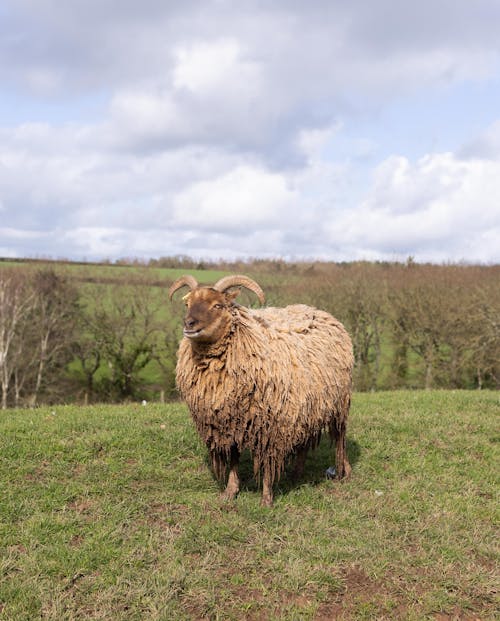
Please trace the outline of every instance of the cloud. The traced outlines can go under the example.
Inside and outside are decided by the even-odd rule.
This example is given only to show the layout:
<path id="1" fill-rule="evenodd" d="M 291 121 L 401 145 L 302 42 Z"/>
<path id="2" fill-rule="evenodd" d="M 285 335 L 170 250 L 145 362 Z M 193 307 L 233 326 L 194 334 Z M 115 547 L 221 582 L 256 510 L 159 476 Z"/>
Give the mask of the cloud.
<path id="1" fill-rule="evenodd" d="M 209 96 L 215 93 L 219 98 L 221 88 L 225 88 L 229 82 L 232 86 L 232 91 L 223 95 L 231 98 L 235 97 L 235 92 L 242 98 L 251 97 L 259 91 L 259 75 L 260 69 L 257 62 L 244 59 L 240 43 L 236 39 L 224 38 L 211 41 L 203 41 L 174 49 L 174 55 L 176 60 L 173 72 L 173 87 L 177 90 L 186 90 L 197 96 L 204 97 Z"/>
<path id="2" fill-rule="evenodd" d="M 493 123 L 483 132 L 477 137 L 462 147 L 459 152 L 461 156 L 467 159 L 477 158 L 482 159 L 500 160 L 500 120 L 498 120 Z"/>
<path id="3" fill-rule="evenodd" d="M 204 231 L 213 231 L 245 233 L 258 229 L 286 226 L 286 218 L 296 210 L 297 198 L 292 190 L 288 188 L 286 180 L 282 175 L 244 166 L 239 166 L 221 177 L 208 181 L 198 182 L 174 198 L 173 220 L 174 226 L 193 228 Z"/>
<path id="4" fill-rule="evenodd" d="M 427 131 L 425 113 L 428 94 L 447 93 L 451 100 L 456 84 L 465 89 L 480 83 L 494 84 L 498 77 L 500 42 L 497 31 L 500 7 L 496 0 L 425 2 L 413 5 L 387 0 L 376 3 L 332 1 L 311 4 L 249 1 L 244 10 L 216 0 L 98 2 L 94 0 L 8 0 L 3 10 L 0 32 L 0 69 L 10 104 L 0 103 L 4 126 L 0 128 L 0 206 L 3 253 L 71 255 L 92 258 L 128 255 L 191 254 L 198 257 L 265 256 L 337 258 L 398 258 L 499 260 L 498 223 L 500 120 L 476 118 L 472 134 L 437 152 L 410 154 L 413 146 L 396 140 L 394 127 L 376 129 L 386 109 L 395 109 L 406 121 L 408 100 L 421 115 L 417 120 L 408 115 L 407 125 Z"/>
<path id="5" fill-rule="evenodd" d="M 390 157 L 375 169 L 373 184 L 366 198 L 355 210 L 344 213 L 342 217 L 329 222 L 327 229 L 331 240 L 337 242 L 348 251 L 361 252 L 366 258 L 381 257 L 391 259 L 412 255 L 421 260 L 444 261 L 451 259 L 456 260 L 491 261 L 500 259 L 500 221 L 498 215 L 498 205 L 500 201 L 500 163 L 486 160 L 465 161 L 450 153 L 427 155 L 413 164 L 403 157 Z"/>
<path id="6" fill-rule="evenodd" d="M 359 104 L 358 97 L 369 95 L 373 105 L 432 83 L 448 84 L 485 75 L 493 70 L 500 46 L 494 24 L 500 17 L 500 9 L 495 1 L 478 1 L 472 10 L 467 2 L 422 3 L 410 8 L 392 0 L 374 4 L 318 1 L 314 7 L 282 1 L 269 4 L 250 2 L 244 12 L 221 2 L 177 2 L 147 1 L 139 8 L 134 2 L 58 1 L 22 1 L 8 3 L 1 47 L 4 73 L 16 84 L 41 93 L 87 92 L 102 89 L 114 92 L 160 82 L 170 95 L 183 88 L 194 96 L 211 96 L 218 90 L 239 106 L 243 101 L 257 109 L 263 96 L 271 114 L 284 114 L 292 124 L 298 109 L 312 120 L 331 118 L 331 103 L 340 111 Z"/>
<path id="7" fill-rule="evenodd" d="M 373 170 L 370 186 L 354 195 L 350 188 L 356 183 L 357 169 L 349 161 L 332 161 L 324 157 L 328 147 L 343 131 L 340 126 L 299 134 L 298 145 L 305 157 L 303 167 L 270 171 L 261 161 L 200 146 L 153 153 L 147 156 L 125 153 L 119 157 L 112 151 L 93 152 L 90 136 L 97 135 L 97 128 L 65 126 L 57 131 L 45 125 L 28 125 L 12 130 L 3 130 L 0 151 L 0 184 L 2 188 L 2 220 L 10 224 L 0 232 L 3 255 L 10 256 L 14 247 L 19 255 L 51 255 L 95 258 L 189 254 L 200 258 L 278 256 L 289 258 L 379 259 L 403 259 L 411 254 L 420 260 L 499 260 L 500 234 L 498 207 L 500 200 L 500 161 L 449 153 L 431 153 L 413 162 L 404 156 L 389 156 Z"/>

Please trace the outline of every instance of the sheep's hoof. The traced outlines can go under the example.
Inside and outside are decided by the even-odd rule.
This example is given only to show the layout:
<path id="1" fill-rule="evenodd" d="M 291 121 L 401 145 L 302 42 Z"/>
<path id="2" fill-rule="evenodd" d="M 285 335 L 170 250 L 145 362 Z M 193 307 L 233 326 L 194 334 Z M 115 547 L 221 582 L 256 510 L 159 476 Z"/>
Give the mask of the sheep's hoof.
<path id="1" fill-rule="evenodd" d="M 352 468 L 348 462 L 345 462 L 342 469 L 337 472 L 335 478 L 335 479 L 340 481 L 341 480 L 345 481 L 349 479 L 351 475 Z"/>
<path id="2" fill-rule="evenodd" d="M 235 499 L 236 499 L 237 495 L 238 495 L 239 491 L 238 489 L 228 489 L 226 488 L 220 495 L 220 499 L 223 501 L 231 501 Z"/>
<path id="3" fill-rule="evenodd" d="M 273 498 L 268 496 L 263 496 L 261 500 L 261 507 L 272 508 L 273 506 Z"/>

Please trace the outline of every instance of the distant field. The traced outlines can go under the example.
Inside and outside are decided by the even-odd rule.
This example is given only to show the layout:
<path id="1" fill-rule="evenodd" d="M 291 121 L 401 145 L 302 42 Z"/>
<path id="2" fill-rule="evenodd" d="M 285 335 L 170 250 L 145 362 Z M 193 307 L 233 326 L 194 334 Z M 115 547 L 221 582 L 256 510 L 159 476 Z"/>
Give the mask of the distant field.
<path id="1" fill-rule="evenodd" d="M 150 280 L 163 281 L 169 283 L 185 273 L 193 274 L 201 284 L 207 284 L 212 283 L 229 273 L 218 270 L 208 270 L 176 269 L 128 265 L 86 264 L 49 261 L 45 262 L 41 261 L 31 262 L 1 260 L 0 267 L 9 267 L 41 269 L 48 267 L 73 278 L 82 279 L 86 278 L 112 280 L 121 278 L 124 282 L 131 278 L 146 277 Z"/>
<path id="2" fill-rule="evenodd" d="M 0 618 L 11 621 L 41 619 L 58 621 L 83 619 L 150 620 L 248 619 L 252 620 L 403 619 L 494 619 L 498 613 L 498 429 L 500 402 L 499 393 L 450 391 L 406 392 L 355 394 L 348 437 L 353 473 L 351 481 L 340 484 L 324 480 L 324 471 L 331 462 L 326 440 L 308 462 L 303 480 L 294 486 L 286 475 L 276 490 L 275 509 L 263 510 L 248 459 L 243 466 L 243 489 L 237 501 L 227 504 L 218 499 L 218 487 L 207 466 L 205 448 L 200 444 L 183 404 L 36 408 L 0 412 Z"/>

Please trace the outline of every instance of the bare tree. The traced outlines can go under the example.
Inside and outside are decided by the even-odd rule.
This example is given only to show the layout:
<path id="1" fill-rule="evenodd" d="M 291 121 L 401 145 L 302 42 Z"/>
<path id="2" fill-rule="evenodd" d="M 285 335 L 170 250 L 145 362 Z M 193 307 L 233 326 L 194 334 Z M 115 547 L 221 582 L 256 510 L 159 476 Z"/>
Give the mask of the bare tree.
<path id="1" fill-rule="evenodd" d="M 468 324 L 468 347 L 466 352 L 475 377 L 477 387 L 481 389 L 488 377 L 493 388 L 499 388 L 500 382 L 500 287 L 483 285 L 475 289 L 473 301 L 467 314 Z"/>
<path id="2" fill-rule="evenodd" d="M 94 392 L 95 376 L 101 365 L 102 356 L 99 344 L 93 337 L 87 334 L 87 330 L 88 326 L 86 321 L 81 321 L 79 327 L 80 330 L 78 338 L 73 344 L 73 351 L 76 358 L 79 361 L 85 384 L 85 403 L 93 399 Z"/>
<path id="3" fill-rule="evenodd" d="M 176 382 L 175 378 L 176 356 L 179 344 L 179 339 L 182 332 L 182 315 L 179 311 L 175 317 L 171 317 L 170 320 L 162 325 L 162 337 L 158 343 L 155 352 L 155 359 L 162 373 L 163 393 L 168 395 L 171 399 L 176 393 Z"/>
<path id="4" fill-rule="evenodd" d="M 0 275 L 0 370 L 1 404 L 2 409 L 7 409 L 11 381 L 13 377 L 17 362 L 17 356 L 19 347 L 16 341 L 22 331 L 22 324 L 32 310 L 34 302 L 34 295 L 29 286 L 28 279 L 25 273 L 18 270 L 1 270 Z"/>
<path id="5" fill-rule="evenodd" d="M 30 405 L 35 405 L 43 389 L 47 395 L 53 395 L 61 390 L 62 380 L 65 375 L 65 367 L 72 357 L 71 348 L 76 320 L 78 313 L 78 292 L 65 277 L 57 273 L 52 269 L 44 269 L 29 273 L 29 292 L 30 305 L 17 332 L 14 347 L 15 358 L 12 371 L 15 389 L 15 404 L 19 405 L 23 400 Z"/>
<path id="6" fill-rule="evenodd" d="M 370 266 L 362 265 L 348 270 L 336 284 L 331 293 L 332 300 L 330 304 L 325 304 L 326 308 L 344 322 L 352 338 L 355 358 L 355 386 L 360 390 L 375 390 L 380 371 L 382 334 L 387 320 L 387 283 L 378 273 L 378 278 L 374 278 L 374 271 Z"/>
<path id="7" fill-rule="evenodd" d="M 137 387 L 140 382 L 139 373 L 157 356 L 162 322 L 157 318 L 162 301 L 157 290 L 145 284 L 128 284 L 102 287 L 98 285 L 89 292 L 86 308 L 86 324 L 100 352 L 101 360 L 105 361 L 110 375 L 111 388 L 119 398 L 130 398 L 134 396 Z"/>
<path id="8" fill-rule="evenodd" d="M 56 372 L 62 369 L 71 358 L 71 345 L 78 312 L 78 294 L 75 288 L 62 276 L 51 269 L 44 269 L 35 273 L 33 280 L 33 287 L 36 303 L 35 309 L 36 317 L 34 335 L 34 342 L 37 355 L 35 366 L 35 378 L 32 390 L 32 402 L 35 404 L 45 378 L 49 372 Z"/>
<path id="9" fill-rule="evenodd" d="M 461 274 L 453 271 L 451 267 L 427 266 L 417 267 L 410 264 L 400 276 L 402 282 L 392 290 L 390 298 L 393 315 L 394 336 L 417 355 L 423 365 L 423 382 L 426 389 L 430 389 L 437 385 L 459 385 L 460 348 L 464 340 L 464 319 L 463 302 L 468 292 Z"/>

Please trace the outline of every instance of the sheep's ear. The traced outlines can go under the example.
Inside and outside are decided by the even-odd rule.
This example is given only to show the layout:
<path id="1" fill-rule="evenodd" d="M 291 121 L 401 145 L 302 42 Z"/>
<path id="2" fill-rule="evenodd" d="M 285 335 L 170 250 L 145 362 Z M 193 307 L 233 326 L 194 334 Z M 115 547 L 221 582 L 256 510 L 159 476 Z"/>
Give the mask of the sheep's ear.
<path id="1" fill-rule="evenodd" d="M 232 303 L 241 292 L 241 288 L 238 288 L 234 290 L 229 292 L 226 292 L 226 298 L 229 303 Z"/>
<path id="2" fill-rule="evenodd" d="M 188 292 L 187 294 L 182 297 L 182 300 L 186 303 L 187 303 L 191 295 L 191 292 Z"/>

